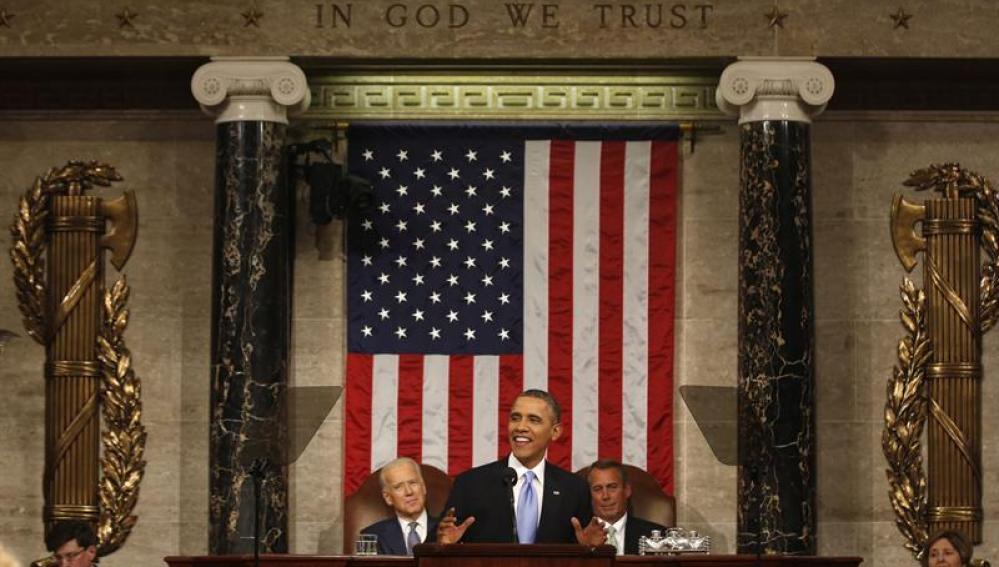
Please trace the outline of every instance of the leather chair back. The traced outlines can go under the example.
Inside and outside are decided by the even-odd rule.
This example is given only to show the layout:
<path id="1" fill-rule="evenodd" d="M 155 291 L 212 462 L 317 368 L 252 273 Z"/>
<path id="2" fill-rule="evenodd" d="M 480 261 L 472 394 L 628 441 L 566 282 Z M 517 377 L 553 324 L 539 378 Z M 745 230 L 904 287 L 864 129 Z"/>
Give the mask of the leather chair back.
<path id="1" fill-rule="evenodd" d="M 373 472 L 352 495 L 347 497 L 344 508 L 344 525 L 343 554 L 353 554 L 355 541 L 363 528 L 383 519 L 394 517 L 394 511 L 383 501 L 379 479 L 380 469 Z M 427 507 L 429 515 L 435 517 L 441 516 L 451 488 L 452 480 L 441 470 L 429 465 L 423 464 L 420 469 L 427 488 Z"/>
<path id="2" fill-rule="evenodd" d="M 655 478 L 643 469 L 626 464 L 622 466 L 627 470 L 628 479 L 632 489 L 629 513 L 646 520 L 658 523 L 666 527 L 675 527 L 675 499 L 670 495 L 664 492 Z M 576 473 L 585 479 L 590 467 L 585 467 Z"/>

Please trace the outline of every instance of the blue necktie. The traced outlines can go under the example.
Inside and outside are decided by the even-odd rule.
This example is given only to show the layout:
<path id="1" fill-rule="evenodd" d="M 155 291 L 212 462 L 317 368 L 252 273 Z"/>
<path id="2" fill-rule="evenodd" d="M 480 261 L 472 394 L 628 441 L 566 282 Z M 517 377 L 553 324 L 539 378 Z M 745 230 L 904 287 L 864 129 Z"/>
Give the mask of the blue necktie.
<path id="1" fill-rule="evenodd" d="M 412 555 L 414 546 L 421 543 L 420 537 L 417 531 L 418 522 L 410 522 L 409 527 L 410 529 L 407 538 L 407 554 Z"/>
<path id="2" fill-rule="evenodd" d="M 517 522 L 518 538 L 520 543 L 534 543 L 538 524 L 539 512 L 537 499 L 533 484 L 535 476 L 532 471 L 527 471 L 523 476 L 523 483 L 520 492 L 517 510 Z"/>

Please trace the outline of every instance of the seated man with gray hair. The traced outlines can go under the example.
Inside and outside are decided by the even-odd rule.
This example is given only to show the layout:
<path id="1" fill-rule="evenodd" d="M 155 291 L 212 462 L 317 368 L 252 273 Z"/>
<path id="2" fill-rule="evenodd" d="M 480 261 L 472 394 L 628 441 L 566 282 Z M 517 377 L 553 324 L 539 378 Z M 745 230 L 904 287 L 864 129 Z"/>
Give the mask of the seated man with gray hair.
<path id="1" fill-rule="evenodd" d="M 391 461 L 380 470 L 379 478 L 384 500 L 395 511 L 395 517 L 377 522 L 363 529 L 361 534 L 373 534 L 377 536 L 378 554 L 383 555 L 412 555 L 412 549 L 416 544 L 434 541 L 437 528 L 437 519 L 429 517 L 426 508 L 427 491 L 419 465 L 414 460 L 403 457 Z"/>

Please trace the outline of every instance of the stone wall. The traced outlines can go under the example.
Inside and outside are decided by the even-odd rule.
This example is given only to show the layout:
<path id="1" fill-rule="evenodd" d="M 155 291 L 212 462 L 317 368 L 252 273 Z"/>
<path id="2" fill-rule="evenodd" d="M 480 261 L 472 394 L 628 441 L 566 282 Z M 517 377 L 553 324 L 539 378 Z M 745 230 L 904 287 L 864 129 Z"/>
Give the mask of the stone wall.
<path id="1" fill-rule="evenodd" d="M 214 129 L 209 119 L 190 113 L 128 115 L 104 114 L 0 117 L 0 220 L 12 220 L 18 196 L 47 168 L 73 158 L 102 159 L 118 166 L 126 181 L 120 187 L 137 191 L 140 220 L 138 245 L 125 270 L 132 289 L 132 317 L 126 339 L 143 382 L 149 463 L 137 511 L 140 520 L 126 547 L 102 563 L 109 567 L 146 564 L 163 555 L 204 553 L 207 548 L 207 462 L 211 253 Z M 813 124 L 813 191 L 817 369 L 819 551 L 824 554 L 864 556 L 865 564 L 883 567 L 911 565 L 889 507 L 880 442 L 885 384 L 895 360 L 895 345 L 901 334 L 897 286 L 903 274 L 887 234 L 890 199 L 910 170 L 935 162 L 957 160 L 994 180 L 999 180 L 999 116 L 960 114 L 829 114 Z M 734 123 L 725 121 L 722 134 L 699 137 L 693 153 L 685 152 L 682 177 L 676 348 L 676 385 L 736 385 L 738 133 Z M 41 479 L 43 460 L 43 351 L 23 334 L 12 287 L 10 263 L 0 261 L 0 326 L 23 335 L 8 345 L 0 370 L 0 380 L 8 401 L 0 418 L 0 453 L 7 459 L 0 480 L 0 539 L 25 561 L 41 556 Z M 295 273 L 292 385 L 331 386 L 343 383 L 344 312 L 342 248 L 336 226 L 318 229 L 308 223 L 300 208 Z M 339 402 L 291 472 L 291 551 L 331 554 L 341 551 L 341 406 Z M 735 469 L 718 463 L 682 400 L 676 396 L 677 495 L 680 524 L 713 535 L 716 551 L 733 552 L 735 545 Z M 985 337 L 984 467 L 986 487 L 999 476 L 999 451 L 995 451 L 999 416 L 990 410 L 997 398 L 995 336 Z M 985 557 L 999 558 L 999 494 L 985 491 Z"/>
<path id="2" fill-rule="evenodd" d="M 112 56 L 289 55 L 364 59 L 397 57 L 421 60 L 488 59 L 573 59 L 715 57 L 742 55 L 901 57 L 997 57 L 999 48 L 992 35 L 999 19 L 991 0 L 908 0 L 903 11 L 899 4 L 864 0 L 800 0 L 775 4 L 772 0 L 674 0 L 654 2 L 631 0 L 436 0 L 295 1 L 263 0 L 252 3 L 209 2 L 182 0 L 166 4 L 153 0 L 138 0 L 128 5 L 102 0 L 8 2 L 0 16 L 0 48 L 5 56 Z"/>

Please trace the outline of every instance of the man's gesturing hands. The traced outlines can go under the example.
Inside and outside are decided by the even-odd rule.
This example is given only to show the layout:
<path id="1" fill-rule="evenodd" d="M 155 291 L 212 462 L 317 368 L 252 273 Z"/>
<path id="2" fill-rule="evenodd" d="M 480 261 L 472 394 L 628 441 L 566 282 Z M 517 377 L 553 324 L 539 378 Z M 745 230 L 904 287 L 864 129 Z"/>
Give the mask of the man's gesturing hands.
<path id="1" fill-rule="evenodd" d="M 600 521 L 594 516 L 584 529 L 578 519 L 574 517 L 571 520 L 577 540 L 581 544 L 591 546 L 596 546 L 603 545 L 606 540 L 606 533 Z"/>
<path id="2" fill-rule="evenodd" d="M 475 521 L 475 517 L 468 517 L 460 524 L 456 523 L 455 508 L 448 509 L 445 515 L 438 524 L 437 533 L 437 543 L 448 544 L 457 543 L 462 537 L 469 526 Z"/>

